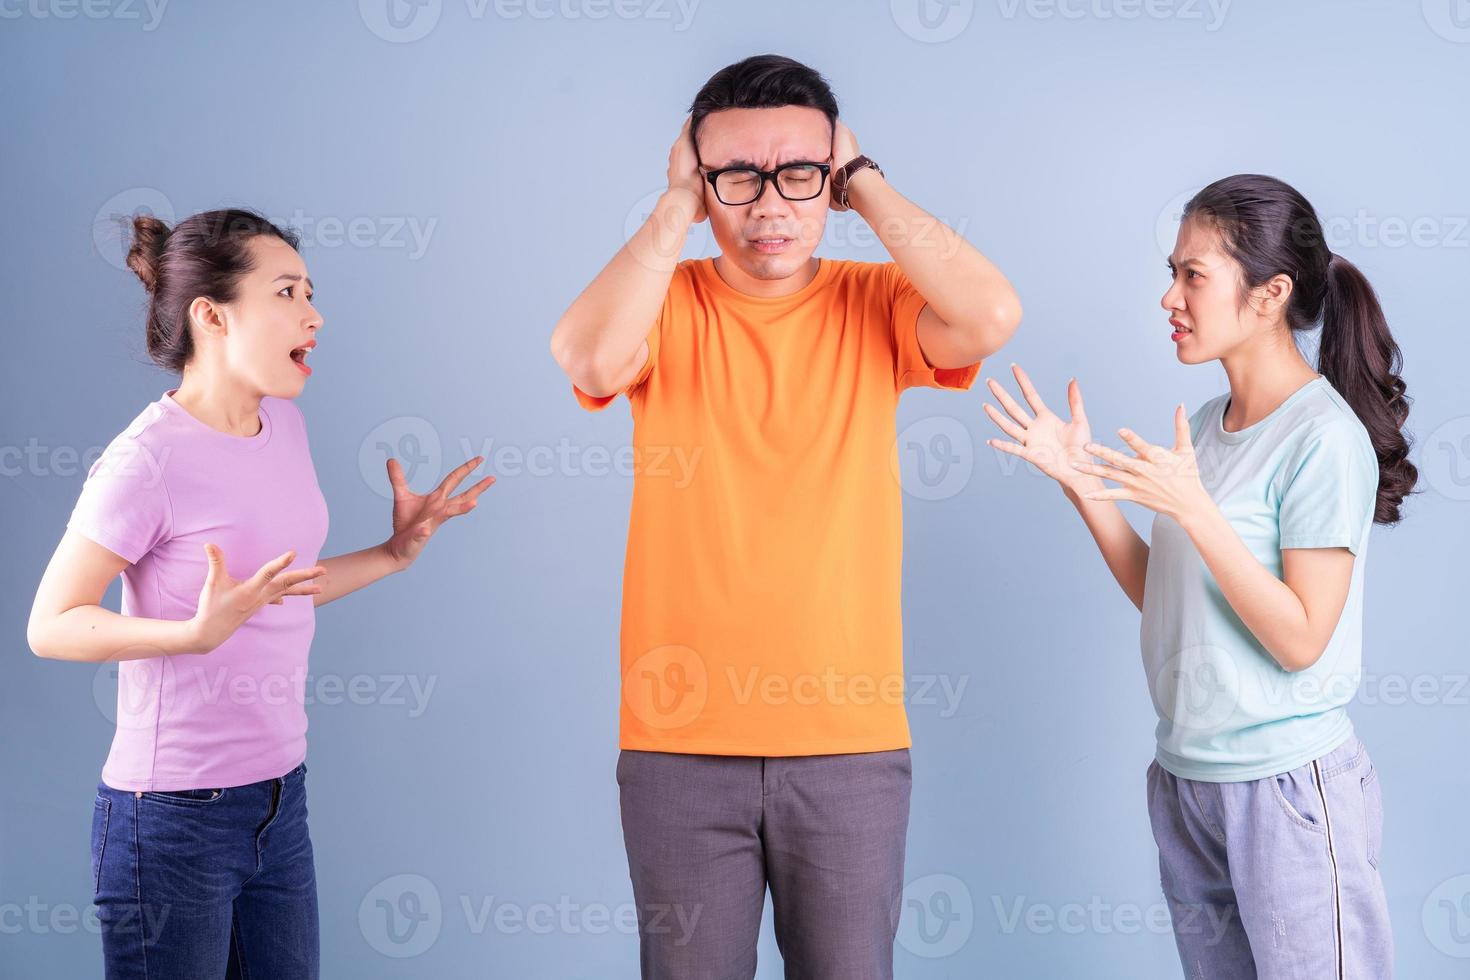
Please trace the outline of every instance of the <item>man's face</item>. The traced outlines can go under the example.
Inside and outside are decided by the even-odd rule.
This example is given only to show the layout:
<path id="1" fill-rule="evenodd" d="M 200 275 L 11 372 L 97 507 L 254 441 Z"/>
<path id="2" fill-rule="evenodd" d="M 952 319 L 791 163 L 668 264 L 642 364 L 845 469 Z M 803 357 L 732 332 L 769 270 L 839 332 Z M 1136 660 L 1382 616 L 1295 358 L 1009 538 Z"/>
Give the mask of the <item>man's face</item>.
<path id="1" fill-rule="evenodd" d="M 781 280 L 803 270 L 823 234 L 830 201 L 830 182 L 824 184 L 822 193 L 807 201 L 788 201 L 779 194 L 773 182 L 767 181 L 757 201 L 741 205 L 723 205 L 707 182 L 704 193 L 712 231 L 723 256 L 744 274 L 759 280 Z M 768 171 L 791 162 L 830 163 L 832 131 L 826 115 L 817 109 L 797 105 L 774 108 L 721 110 L 702 118 L 696 141 L 701 164 L 705 171 L 739 166 Z"/>

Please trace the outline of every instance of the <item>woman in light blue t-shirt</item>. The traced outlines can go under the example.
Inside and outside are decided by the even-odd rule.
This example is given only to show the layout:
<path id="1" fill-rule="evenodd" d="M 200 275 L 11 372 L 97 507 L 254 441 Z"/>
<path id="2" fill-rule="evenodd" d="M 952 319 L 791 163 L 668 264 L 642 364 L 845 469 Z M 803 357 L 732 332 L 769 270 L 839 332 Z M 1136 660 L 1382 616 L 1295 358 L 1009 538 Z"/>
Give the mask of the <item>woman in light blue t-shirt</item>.
<path id="1" fill-rule="evenodd" d="M 1237 175 L 1210 184 L 1186 204 L 1169 268 L 1173 282 L 1162 298 L 1181 363 L 1221 362 L 1231 389 L 1189 416 L 1178 406 L 1172 447 L 1153 446 L 1128 429 L 1118 430 L 1132 455 L 1093 443 L 1077 380 L 1068 385 L 1070 421 L 1049 411 L 1022 369 L 1013 369 L 1029 411 L 992 380 L 988 384 L 1003 409 L 985 409 L 1010 440 L 989 440 L 992 447 L 1021 457 L 1056 479 L 1084 519 L 1118 584 L 1142 613 L 1141 645 L 1146 676 L 1159 718 L 1156 756 L 1148 771 L 1149 810 L 1180 956 L 1190 977 L 1390 978 L 1393 942 L 1378 864 L 1383 812 L 1377 775 L 1345 712 L 1361 674 L 1363 576 L 1371 525 L 1395 523 L 1417 477 L 1402 429 L 1408 412 L 1398 350 L 1372 288 L 1358 269 L 1329 250 L 1314 209 L 1295 189 L 1269 176 Z M 1138 502 L 1156 513 L 1149 543 L 1132 530 L 1115 502 Z M 1322 325 L 1315 370 L 1293 341 L 1296 334 Z"/>

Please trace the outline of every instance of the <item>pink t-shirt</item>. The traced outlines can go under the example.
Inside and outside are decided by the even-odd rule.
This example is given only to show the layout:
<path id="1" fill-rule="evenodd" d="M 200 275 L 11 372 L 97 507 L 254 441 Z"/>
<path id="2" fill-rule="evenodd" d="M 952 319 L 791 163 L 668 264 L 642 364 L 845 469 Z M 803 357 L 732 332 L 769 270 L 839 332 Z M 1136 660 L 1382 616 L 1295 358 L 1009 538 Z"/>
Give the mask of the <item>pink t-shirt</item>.
<path id="1" fill-rule="evenodd" d="M 252 437 L 234 437 L 209 427 L 173 400 L 174 388 L 146 408 L 107 448 L 91 469 L 67 526 L 124 558 L 122 614 L 182 621 L 193 617 L 208 567 L 204 543 L 218 544 L 232 579 L 245 579 L 266 562 L 293 548 L 295 570 L 315 565 L 328 528 L 327 508 L 316 479 L 302 413 L 291 400 L 265 396 L 260 403 L 261 432 Z M 118 662 L 117 727 L 101 780 L 120 790 L 145 791 L 230 787 L 281 776 L 305 760 L 307 723 L 304 702 L 308 655 L 315 624 L 312 596 L 290 596 L 280 605 L 265 605 L 214 651 Z"/>

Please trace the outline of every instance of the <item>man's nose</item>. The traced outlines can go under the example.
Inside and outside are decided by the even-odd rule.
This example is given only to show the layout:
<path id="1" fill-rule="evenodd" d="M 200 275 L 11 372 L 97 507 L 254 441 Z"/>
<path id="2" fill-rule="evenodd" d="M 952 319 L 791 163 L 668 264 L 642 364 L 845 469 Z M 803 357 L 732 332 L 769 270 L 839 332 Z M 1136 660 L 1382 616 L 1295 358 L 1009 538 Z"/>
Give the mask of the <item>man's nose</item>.
<path id="1" fill-rule="evenodd" d="M 758 197 L 752 204 L 752 215 L 759 216 L 773 214 L 790 213 L 789 202 L 781 196 L 776 185 L 776 181 L 772 179 L 765 182 Z"/>

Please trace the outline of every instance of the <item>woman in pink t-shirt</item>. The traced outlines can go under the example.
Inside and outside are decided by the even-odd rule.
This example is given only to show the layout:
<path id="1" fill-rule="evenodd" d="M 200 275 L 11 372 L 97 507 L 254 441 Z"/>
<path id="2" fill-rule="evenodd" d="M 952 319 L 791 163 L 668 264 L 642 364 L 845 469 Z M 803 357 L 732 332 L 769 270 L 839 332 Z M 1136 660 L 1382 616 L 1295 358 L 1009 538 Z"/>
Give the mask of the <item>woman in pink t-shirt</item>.
<path id="1" fill-rule="evenodd" d="M 394 496 L 391 537 L 375 547 L 319 561 L 328 515 L 312 466 L 303 417 L 294 403 L 312 370 L 306 364 L 322 323 L 295 237 L 252 211 L 224 210 L 196 214 L 171 229 L 152 217 L 137 217 L 128 262 L 150 293 L 146 343 L 154 360 L 183 380 L 144 409 L 92 466 L 67 528 L 38 588 L 27 633 L 37 655 L 71 661 L 119 663 L 117 727 L 94 805 L 91 855 L 107 977 L 212 978 L 235 972 L 278 980 L 318 977 L 319 947 L 314 865 L 306 818 L 304 689 L 316 607 L 410 566 L 442 523 L 473 508 L 493 476 L 452 495 L 482 458 L 467 460 L 427 496 L 411 492 L 397 459 L 386 461 Z M 124 578 L 121 615 L 101 607 L 105 589 L 120 574 Z"/>

